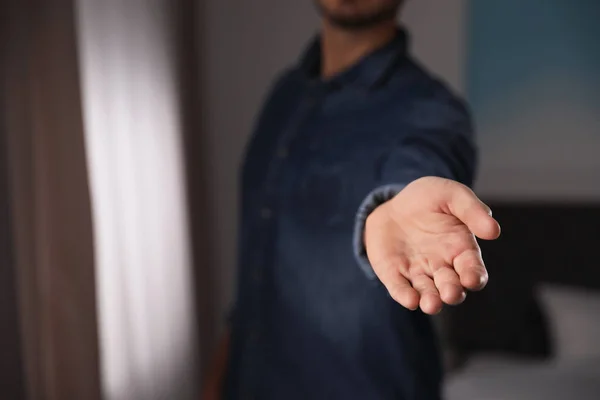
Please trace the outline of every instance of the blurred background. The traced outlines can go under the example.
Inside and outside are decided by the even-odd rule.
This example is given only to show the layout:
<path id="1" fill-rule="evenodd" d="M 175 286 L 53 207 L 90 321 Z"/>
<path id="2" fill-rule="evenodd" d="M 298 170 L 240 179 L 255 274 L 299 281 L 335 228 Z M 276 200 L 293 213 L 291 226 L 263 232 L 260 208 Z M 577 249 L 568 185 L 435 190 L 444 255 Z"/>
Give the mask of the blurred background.
<path id="1" fill-rule="evenodd" d="M 230 305 L 235 276 L 238 165 L 256 113 L 275 74 L 295 60 L 319 24 L 311 1 L 157 0 L 5 0 L 0 6 L 0 319 L 0 399 L 193 399 Z M 599 398 L 600 339 L 600 273 L 596 251 L 600 237 L 600 50 L 597 44 L 600 4 L 592 0 L 565 1 L 410 0 L 401 19 L 411 33 L 411 48 L 416 57 L 470 102 L 478 129 L 482 160 L 476 190 L 492 207 L 505 232 L 498 242 L 482 244 L 491 277 L 489 289 L 469 298 L 463 307 L 446 310 L 438 318 L 449 374 L 448 399 Z M 510 277 L 523 276 L 517 287 Z"/>

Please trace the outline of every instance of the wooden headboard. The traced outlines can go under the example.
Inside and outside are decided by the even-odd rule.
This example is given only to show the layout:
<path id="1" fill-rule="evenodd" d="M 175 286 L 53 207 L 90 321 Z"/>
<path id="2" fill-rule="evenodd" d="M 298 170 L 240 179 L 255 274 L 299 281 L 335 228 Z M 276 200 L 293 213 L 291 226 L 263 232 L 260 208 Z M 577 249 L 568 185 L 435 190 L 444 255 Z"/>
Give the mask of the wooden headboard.
<path id="1" fill-rule="evenodd" d="M 484 258 L 488 254 L 486 261 L 492 278 L 494 273 L 503 273 L 504 268 L 516 273 L 523 271 L 535 282 L 547 282 L 579 286 L 594 289 L 600 289 L 600 259 L 598 255 L 600 251 L 600 204 L 532 203 L 499 203 L 489 202 L 495 218 L 501 223 L 503 233 L 498 241 L 481 243 Z"/>
<path id="2" fill-rule="evenodd" d="M 600 204 L 534 203 L 501 202 L 487 201 L 502 227 L 502 235 L 498 240 L 490 242 L 480 242 L 484 259 L 490 275 L 488 286 L 481 292 L 469 294 L 464 304 L 444 311 L 444 338 L 446 345 L 455 349 L 465 357 L 477 352 L 499 351 L 528 356 L 548 356 L 553 352 L 547 320 L 534 291 L 536 285 L 543 282 L 600 290 Z"/>

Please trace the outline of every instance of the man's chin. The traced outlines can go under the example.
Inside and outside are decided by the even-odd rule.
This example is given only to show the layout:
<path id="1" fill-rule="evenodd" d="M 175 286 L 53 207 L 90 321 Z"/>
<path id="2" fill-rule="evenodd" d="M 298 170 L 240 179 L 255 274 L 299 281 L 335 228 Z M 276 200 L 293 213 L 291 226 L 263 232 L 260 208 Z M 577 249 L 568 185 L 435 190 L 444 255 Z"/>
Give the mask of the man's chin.
<path id="1" fill-rule="evenodd" d="M 330 25 L 346 30 L 364 30 L 379 26 L 384 23 L 393 22 L 396 20 L 396 12 L 389 12 L 391 13 L 363 16 L 341 15 L 324 14 L 323 16 Z"/>
<path id="2" fill-rule="evenodd" d="M 351 5 L 334 10 L 329 9 L 319 1 L 314 1 L 321 15 L 330 25 L 349 30 L 362 30 L 372 28 L 380 25 L 384 23 L 395 22 L 397 18 L 398 10 L 401 2 L 395 3 L 391 3 L 387 6 L 370 12 L 360 11 L 356 9 Z"/>

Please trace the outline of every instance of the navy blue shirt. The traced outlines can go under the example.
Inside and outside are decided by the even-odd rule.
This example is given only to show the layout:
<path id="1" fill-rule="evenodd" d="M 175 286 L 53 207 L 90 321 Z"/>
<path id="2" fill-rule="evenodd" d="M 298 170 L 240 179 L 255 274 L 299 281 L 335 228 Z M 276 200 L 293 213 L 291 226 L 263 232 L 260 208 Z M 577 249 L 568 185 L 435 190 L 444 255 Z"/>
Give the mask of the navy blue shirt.
<path id="1" fill-rule="evenodd" d="M 237 299 L 230 323 L 232 336 L 225 390 L 226 399 L 294 400 L 319 399 L 439 399 L 442 374 L 435 337 L 429 318 L 419 311 L 411 312 L 394 302 L 374 274 L 363 251 L 362 230 L 367 213 L 397 193 L 404 185 L 422 176 L 443 176 L 471 185 L 475 167 L 475 152 L 468 114 L 463 104 L 408 56 L 406 35 L 400 29 L 395 39 L 331 80 L 320 80 L 320 42 L 317 37 L 298 65 L 285 72 L 272 88 L 248 146 L 243 168 Z"/>

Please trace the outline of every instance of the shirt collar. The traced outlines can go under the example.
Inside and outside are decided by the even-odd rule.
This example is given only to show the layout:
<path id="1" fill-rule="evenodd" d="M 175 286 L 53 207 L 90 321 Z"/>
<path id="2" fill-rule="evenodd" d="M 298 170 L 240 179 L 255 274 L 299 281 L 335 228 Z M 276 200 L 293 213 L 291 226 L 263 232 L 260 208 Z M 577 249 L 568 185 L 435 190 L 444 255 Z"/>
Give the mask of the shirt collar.
<path id="1" fill-rule="evenodd" d="M 367 55 L 352 66 L 334 77 L 322 82 L 320 78 L 321 58 L 321 45 L 320 36 L 317 36 L 310 44 L 304 53 L 300 60 L 299 67 L 300 71 L 310 80 L 338 86 L 344 86 L 349 85 L 367 89 L 372 88 L 383 82 L 391 68 L 395 65 L 396 61 L 407 55 L 408 39 L 408 35 L 404 29 L 398 28 L 396 37 L 384 46 Z"/>

